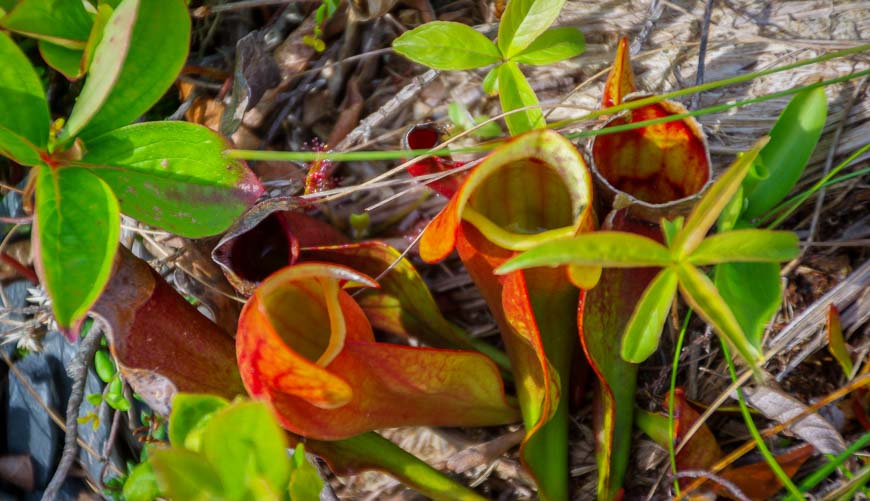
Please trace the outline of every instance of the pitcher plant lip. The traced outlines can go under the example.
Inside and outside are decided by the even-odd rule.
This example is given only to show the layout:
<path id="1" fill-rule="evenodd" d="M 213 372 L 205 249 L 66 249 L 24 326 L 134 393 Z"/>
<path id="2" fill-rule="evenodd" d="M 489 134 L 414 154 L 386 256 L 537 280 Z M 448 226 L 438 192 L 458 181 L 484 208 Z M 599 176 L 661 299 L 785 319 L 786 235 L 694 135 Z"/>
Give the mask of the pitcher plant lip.
<path id="1" fill-rule="evenodd" d="M 505 249 L 519 251 L 528 249 L 543 241 L 555 238 L 572 236 L 589 225 L 592 197 L 588 189 L 591 179 L 581 154 L 567 139 L 552 130 L 535 130 L 513 138 L 491 153 L 469 173 L 461 187 L 423 233 L 420 244 L 420 255 L 426 262 L 436 262 L 445 258 L 455 246 L 460 221 L 466 221 L 476 228 L 488 239 Z M 570 209 L 563 214 L 545 214 L 546 206 L 535 215 L 550 220 L 556 224 L 535 224 L 536 228 L 522 227 L 521 223 L 512 228 L 492 220 L 496 210 L 488 210 L 484 200 L 475 200 L 478 191 L 500 175 L 506 178 L 505 169 L 522 168 L 545 169 L 536 178 L 536 186 L 518 187 L 517 193 L 504 193 L 502 198 L 493 201 L 502 208 L 509 205 L 512 197 L 521 195 L 522 188 L 539 190 L 543 188 L 553 191 L 543 176 L 558 179 L 562 184 L 554 189 L 560 192 L 548 194 L 562 198 L 570 204 Z M 568 169 L 567 165 L 582 165 L 580 169 Z"/>

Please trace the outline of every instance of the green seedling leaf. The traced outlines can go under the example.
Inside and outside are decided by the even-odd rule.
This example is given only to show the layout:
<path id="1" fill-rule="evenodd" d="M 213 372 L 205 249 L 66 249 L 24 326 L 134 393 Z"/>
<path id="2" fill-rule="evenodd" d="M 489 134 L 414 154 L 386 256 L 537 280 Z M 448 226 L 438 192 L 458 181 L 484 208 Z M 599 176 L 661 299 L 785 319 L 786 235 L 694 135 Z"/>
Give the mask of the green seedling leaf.
<path id="1" fill-rule="evenodd" d="M 184 447 L 190 450 L 201 451 L 201 441 L 203 430 L 215 413 L 228 405 L 228 401 L 220 397 L 206 394 L 196 394 L 178 393 L 172 401 L 172 411 L 169 421 L 169 435 L 170 443 L 176 447 Z"/>
<path id="2" fill-rule="evenodd" d="M 267 406 L 259 402 L 239 402 L 217 412 L 206 425 L 202 438 L 204 455 L 215 469 L 222 482 L 226 496 L 232 499 L 242 499 L 247 488 L 248 478 L 264 477 L 275 492 L 284 492 L 291 473 L 286 453 L 287 445 L 284 434 Z"/>
<path id="3" fill-rule="evenodd" d="M 585 38 L 579 29 L 571 27 L 560 27 L 547 30 L 527 47 L 511 59 L 519 63 L 533 65 L 548 65 L 577 56 L 585 50 Z"/>
<path id="4" fill-rule="evenodd" d="M 500 100 L 503 111 L 507 112 L 530 106 L 534 107 L 523 111 L 506 115 L 505 120 L 512 135 L 518 135 L 529 130 L 546 127 L 546 123 L 536 95 L 525 77 L 514 62 L 507 62 L 500 67 L 498 82 Z"/>
<path id="5" fill-rule="evenodd" d="M 91 16 L 86 11 L 82 2 L 78 0 L 21 0 L 4 18 L 0 19 L 0 27 L 25 35 L 54 43 L 58 45 L 72 49 L 82 49 L 90 31 L 92 22 Z"/>
<path id="6" fill-rule="evenodd" d="M 500 62 L 501 55 L 496 45 L 480 33 L 469 26 L 458 22 L 434 21 L 420 26 L 403 34 L 394 40 L 392 46 L 395 51 L 411 60 L 434 69 L 445 70 L 464 70 L 482 67 Z"/>
<path id="7" fill-rule="evenodd" d="M 124 213 L 151 225 L 165 229 L 183 236 L 194 238 L 217 234 L 227 229 L 234 220 L 262 194 L 262 188 L 255 176 L 241 161 L 230 159 L 223 152 L 231 147 L 222 137 L 205 127 L 185 122 L 149 122 L 120 128 L 90 141 L 83 165 L 93 166 L 92 172 L 108 184 L 116 193 Z"/>
<path id="8" fill-rule="evenodd" d="M 135 466 L 124 483 L 122 492 L 123 498 L 127 501 L 151 501 L 157 498 L 160 494 L 160 492 L 156 477 L 150 462 L 146 461 Z"/>
<path id="9" fill-rule="evenodd" d="M 621 355 L 624 360 L 635 363 L 643 362 L 656 350 L 663 327 L 674 299 L 677 288 L 677 276 L 673 269 L 665 269 L 656 276 L 644 292 L 633 313 L 626 328 L 621 347 Z"/>
<path id="10" fill-rule="evenodd" d="M 684 218 L 681 215 L 673 220 L 662 218 L 660 222 L 661 229 L 667 246 L 671 246 L 675 237 L 682 228 L 684 223 Z"/>
<path id="11" fill-rule="evenodd" d="M 629 268 L 650 266 L 665 267 L 672 263 L 668 249 L 651 238 L 629 232 L 607 231 L 609 232 L 584 233 L 571 238 L 541 244 L 509 260 L 497 269 L 497 273 L 504 274 L 520 269 L 543 266 L 558 266 L 566 264 L 589 266 L 600 266 L 612 268 Z"/>
<path id="12" fill-rule="evenodd" d="M 0 138 L 0 155 L 6 156 L 24 165 L 35 165 L 40 162 L 39 149 L 46 147 L 48 139 L 50 122 L 48 106 L 41 82 L 32 65 L 7 33 L 0 32 L 0 86 L 3 90 L 0 94 Z"/>
<path id="13" fill-rule="evenodd" d="M 753 169 L 751 169 L 738 190 L 723 210 L 717 222 L 717 230 L 720 232 L 730 231 L 736 227 L 742 212 L 744 204 L 743 188 L 752 173 Z"/>
<path id="14" fill-rule="evenodd" d="M 187 57 L 190 35 L 190 20 L 187 9 L 181 0 L 124 0 L 115 9 L 106 27 L 102 40 L 96 48 L 87 79 L 59 139 L 66 140 L 79 136 L 86 140 L 132 122 L 151 107 L 166 91 L 176 78 Z"/>
<path id="15" fill-rule="evenodd" d="M 725 302 L 729 305 L 743 330 L 752 345 L 760 350 L 765 327 L 779 309 L 782 298 L 782 284 L 780 276 L 780 266 L 775 263 L 723 263 L 714 267 L 714 283 Z"/>
<path id="16" fill-rule="evenodd" d="M 291 501 L 315 499 L 319 499 L 324 484 L 316 468 L 306 459 L 304 445 L 300 443 L 296 447 L 290 460 L 290 479 L 288 488 Z"/>
<path id="17" fill-rule="evenodd" d="M 502 65 L 498 65 L 489 70 L 489 71 L 485 76 L 482 83 L 482 87 L 485 93 L 491 96 L 497 95 L 498 91 L 498 79 L 501 66 Z"/>
<path id="18" fill-rule="evenodd" d="M 824 86 L 799 93 L 793 98 L 780 116 L 770 133 L 770 142 L 760 151 L 759 160 L 767 171 L 767 177 L 745 187 L 745 193 L 748 203 L 742 217 L 749 220 L 765 213 L 781 201 L 793 188 L 803 172 L 808 161 L 818 142 L 825 124 L 827 113 L 827 101 Z"/>
<path id="19" fill-rule="evenodd" d="M 128 411 L 131 407 L 131 402 L 125 398 L 122 394 L 114 393 L 110 393 L 106 395 L 106 401 L 109 406 L 118 411 L 123 412 Z"/>
<path id="20" fill-rule="evenodd" d="M 194 452 L 183 449 L 174 448 L 172 449 L 157 449 L 152 451 L 149 459 L 162 495 L 174 500 L 206 501 L 218 499 L 227 499 L 223 496 L 224 490 L 217 472 L 204 457 Z"/>
<path id="21" fill-rule="evenodd" d="M 768 142 L 766 137 L 757 142 L 751 150 L 742 154 L 717 180 L 695 206 L 688 217 L 682 231 L 675 236 L 671 246 L 677 259 L 683 259 L 693 252 L 701 242 L 740 187 L 743 180 L 762 147 Z"/>
<path id="22" fill-rule="evenodd" d="M 686 263 L 677 266 L 676 270 L 679 281 L 679 286 L 688 304 L 708 323 L 712 325 L 719 335 L 727 339 L 734 346 L 756 374 L 760 373 L 757 364 L 760 359 L 760 353 L 757 348 L 750 343 L 733 313 L 716 289 L 711 280 L 697 268 Z"/>
<path id="23" fill-rule="evenodd" d="M 117 200 L 108 185 L 87 170 L 71 167 L 53 169 L 41 165 L 37 171 L 36 192 L 36 253 L 39 257 L 38 269 L 42 283 L 52 300 L 52 307 L 58 324 L 64 329 L 77 326 L 98 297 L 108 281 L 118 243 L 120 228 L 120 212 Z"/>
<path id="24" fill-rule="evenodd" d="M 116 367 L 107 350 L 101 349 L 96 352 L 94 360 L 95 370 L 100 379 L 105 383 L 112 381 L 117 371 Z"/>
<path id="25" fill-rule="evenodd" d="M 498 47 L 506 58 L 512 58 L 528 47 L 552 25 L 563 7 L 565 0 L 510 0 L 500 22 L 498 36 Z"/>
<path id="26" fill-rule="evenodd" d="M 693 252 L 688 257 L 688 262 L 697 265 L 708 265 L 729 262 L 767 262 L 776 263 L 790 260 L 796 257 L 799 253 L 797 236 L 792 232 L 748 229 L 730 231 L 713 235 L 703 240 Z"/>
<path id="27" fill-rule="evenodd" d="M 97 407 L 102 403 L 103 399 L 102 395 L 99 393 L 94 393 L 86 396 L 86 399 L 92 406 Z"/>
<path id="28" fill-rule="evenodd" d="M 851 376 L 853 369 L 853 365 L 852 360 L 845 343 L 839 311 L 835 305 L 831 304 L 828 309 L 826 329 L 828 338 L 828 349 L 843 369 L 844 373 L 847 378 Z"/>
<path id="29" fill-rule="evenodd" d="M 38 45 L 40 53 L 44 61 L 50 66 L 61 73 L 69 80 L 75 80 L 82 75 L 81 68 L 81 64 L 84 52 L 80 49 L 72 49 L 51 43 L 44 40 L 39 40 Z"/>

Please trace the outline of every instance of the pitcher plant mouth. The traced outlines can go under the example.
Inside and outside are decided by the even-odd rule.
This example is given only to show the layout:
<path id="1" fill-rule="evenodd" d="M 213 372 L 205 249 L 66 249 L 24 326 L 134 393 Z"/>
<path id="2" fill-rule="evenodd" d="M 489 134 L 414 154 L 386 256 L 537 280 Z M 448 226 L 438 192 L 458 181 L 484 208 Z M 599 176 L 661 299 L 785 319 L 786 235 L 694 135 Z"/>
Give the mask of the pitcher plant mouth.
<path id="1" fill-rule="evenodd" d="M 349 268 L 323 262 L 307 262 L 284 268 L 268 277 L 249 299 L 240 317 L 236 343 L 236 356 L 244 385 L 251 396 L 269 403 L 285 428 L 302 436 L 324 440 L 340 439 L 381 428 L 417 425 L 446 426 L 489 426 L 513 422 L 519 418 L 515 403 L 504 393 L 504 384 L 494 362 L 478 352 L 415 347 L 379 342 L 374 337 L 372 326 L 361 307 L 345 289 L 351 286 L 377 287 L 377 283 L 367 276 Z"/>
<path id="2" fill-rule="evenodd" d="M 591 195 L 588 189 L 591 179 L 581 154 L 569 141 L 554 131 L 536 130 L 514 138 L 495 150 L 470 172 L 464 182 L 450 202 L 433 221 L 421 239 L 420 252 L 424 260 L 434 262 L 442 259 L 455 247 L 456 233 L 461 221 L 468 222 L 492 242 L 505 249 L 515 251 L 527 250 L 544 241 L 571 236 L 591 225 Z"/>
<path id="3" fill-rule="evenodd" d="M 692 117 L 593 137 L 589 144 L 592 160 L 590 166 L 597 184 L 605 196 L 605 202 L 615 209 L 628 208 L 631 214 L 641 219 L 657 224 L 661 217 L 671 218 L 687 214 L 712 181 L 711 161 L 705 135 L 699 123 Z M 646 97 L 638 94 L 630 64 L 627 39 L 622 39 L 619 44 L 614 66 L 605 86 L 603 107 Z M 625 125 L 686 113 L 686 109 L 678 103 L 665 101 L 627 111 L 610 118 L 601 127 Z"/>

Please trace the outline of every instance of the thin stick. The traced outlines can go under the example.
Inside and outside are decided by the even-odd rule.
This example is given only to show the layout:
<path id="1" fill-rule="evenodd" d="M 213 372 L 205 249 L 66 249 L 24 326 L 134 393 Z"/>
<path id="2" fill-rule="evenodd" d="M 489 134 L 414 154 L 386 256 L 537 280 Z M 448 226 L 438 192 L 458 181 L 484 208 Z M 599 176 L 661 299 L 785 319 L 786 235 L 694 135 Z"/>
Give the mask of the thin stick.
<path id="1" fill-rule="evenodd" d="M 78 453 L 78 421 L 79 409 L 83 401 L 89 366 L 100 346 L 101 334 L 96 330 L 92 329 L 90 333 L 81 340 L 78 352 L 75 359 L 66 367 L 72 376 L 73 382 L 66 415 L 66 434 L 62 456 L 59 464 L 42 498 L 43 501 L 53 501 L 61 488 Z"/>
<path id="2" fill-rule="evenodd" d="M 701 36 L 699 49 L 697 69 L 695 85 L 698 86 L 704 83 L 704 77 L 705 63 L 711 19 L 713 4 L 713 0 L 707 0 L 701 28 Z M 701 93 L 700 91 L 693 96 L 691 103 L 691 108 L 696 109 L 700 101 Z"/>

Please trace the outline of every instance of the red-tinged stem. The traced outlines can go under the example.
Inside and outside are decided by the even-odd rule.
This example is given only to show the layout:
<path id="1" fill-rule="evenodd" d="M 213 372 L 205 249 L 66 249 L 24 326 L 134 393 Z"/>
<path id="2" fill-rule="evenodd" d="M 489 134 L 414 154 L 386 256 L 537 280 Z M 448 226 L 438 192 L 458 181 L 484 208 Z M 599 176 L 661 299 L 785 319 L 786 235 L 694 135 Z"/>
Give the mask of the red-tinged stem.
<path id="1" fill-rule="evenodd" d="M 24 278 L 37 285 L 39 282 L 38 278 L 33 270 L 5 252 L 1 252 L 0 255 L 0 259 L 5 263 L 14 269 Z"/>

